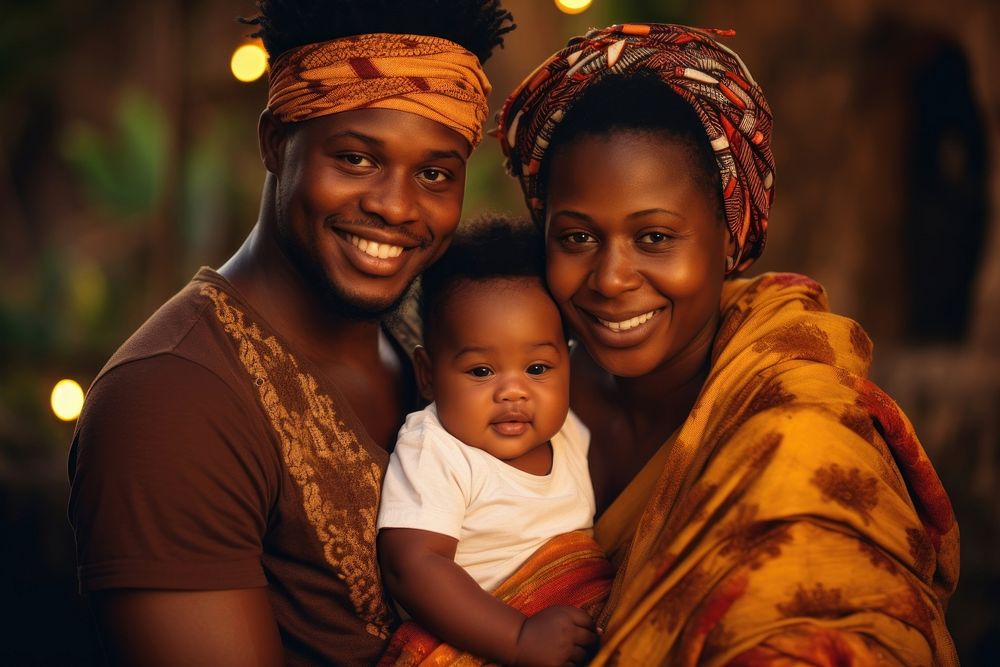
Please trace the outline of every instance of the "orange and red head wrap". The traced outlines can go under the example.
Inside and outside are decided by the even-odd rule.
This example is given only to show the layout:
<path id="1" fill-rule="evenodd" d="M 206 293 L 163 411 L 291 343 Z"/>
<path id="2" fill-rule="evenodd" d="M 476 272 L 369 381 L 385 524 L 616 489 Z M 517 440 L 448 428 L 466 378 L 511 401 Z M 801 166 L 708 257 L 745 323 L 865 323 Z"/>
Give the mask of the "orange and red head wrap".
<path id="1" fill-rule="evenodd" d="M 393 109 L 413 113 L 445 125 L 464 136 L 474 148 L 482 138 L 482 128 L 488 113 L 487 97 L 491 87 L 477 57 L 454 42 L 440 38 L 418 35 L 377 33 L 346 37 L 325 42 L 308 44 L 283 53 L 271 65 L 268 108 L 282 122 L 295 122 L 349 110 L 365 108 Z"/>
<path id="2" fill-rule="evenodd" d="M 732 31 L 712 31 L 667 24 L 624 24 L 593 31 L 570 41 L 568 46 L 548 59 L 511 93 L 500 113 L 497 134 L 508 161 L 508 170 L 519 179 L 527 203 L 536 222 L 543 225 L 545 193 L 538 174 L 555 128 L 586 88 L 608 74 L 627 75 L 641 71 L 652 71 L 695 110 L 706 131 L 720 171 L 726 222 L 737 246 L 733 265 L 744 269 L 761 254 L 765 241 L 768 215 L 773 196 L 774 162 L 770 144 L 772 123 L 771 111 L 760 88 L 738 56 L 711 36 L 732 36 Z"/>

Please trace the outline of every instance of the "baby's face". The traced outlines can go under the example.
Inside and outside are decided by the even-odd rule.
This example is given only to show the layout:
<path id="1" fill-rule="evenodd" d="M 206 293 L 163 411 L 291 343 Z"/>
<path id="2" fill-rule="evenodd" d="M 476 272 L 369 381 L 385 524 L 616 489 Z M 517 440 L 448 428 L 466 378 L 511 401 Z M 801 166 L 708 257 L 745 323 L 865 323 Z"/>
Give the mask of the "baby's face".
<path id="1" fill-rule="evenodd" d="M 451 434 L 466 444 L 483 450 L 502 460 L 514 459 L 547 442 L 563 426 L 569 406 L 569 358 L 558 309 L 537 278 L 513 278 L 481 282 L 463 281 L 447 295 L 438 312 L 440 318 L 428 351 L 431 357 L 430 382 L 440 421 Z"/>

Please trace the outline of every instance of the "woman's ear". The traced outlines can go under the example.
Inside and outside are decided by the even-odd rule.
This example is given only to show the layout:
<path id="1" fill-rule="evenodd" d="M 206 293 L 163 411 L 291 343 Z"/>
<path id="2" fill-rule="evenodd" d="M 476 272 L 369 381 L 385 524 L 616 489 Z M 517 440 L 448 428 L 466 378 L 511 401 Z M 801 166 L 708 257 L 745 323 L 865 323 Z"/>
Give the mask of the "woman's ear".
<path id="1" fill-rule="evenodd" d="M 736 267 L 735 256 L 737 248 L 736 240 L 726 226 L 725 231 L 725 272 L 727 275 L 733 272 Z"/>
<path id="2" fill-rule="evenodd" d="M 419 345 L 415 347 L 413 356 L 416 379 L 421 396 L 428 401 L 433 401 L 434 397 L 431 368 L 431 360 L 429 354 L 424 346 Z"/>
<path id="3" fill-rule="evenodd" d="M 260 115 L 258 123 L 258 137 L 260 154 L 264 165 L 267 171 L 276 175 L 280 172 L 284 142 L 287 137 L 287 128 L 278 120 L 274 117 L 270 110 L 266 109 Z"/>

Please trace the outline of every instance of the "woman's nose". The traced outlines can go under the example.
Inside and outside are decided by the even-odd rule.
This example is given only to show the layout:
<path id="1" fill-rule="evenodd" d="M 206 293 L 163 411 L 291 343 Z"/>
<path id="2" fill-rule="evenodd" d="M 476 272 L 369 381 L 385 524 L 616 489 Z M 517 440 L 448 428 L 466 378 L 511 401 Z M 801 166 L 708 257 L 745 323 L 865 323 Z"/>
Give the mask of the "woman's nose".
<path id="1" fill-rule="evenodd" d="M 408 174 L 398 173 L 387 171 L 383 177 L 372 183 L 371 188 L 361 197 L 360 206 L 365 213 L 376 216 L 391 225 L 399 225 L 411 222 L 416 219 L 417 201 L 417 195 L 414 184 Z"/>
<path id="2" fill-rule="evenodd" d="M 607 298 L 612 298 L 620 294 L 637 288 L 641 285 L 642 279 L 635 266 L 634 259 L 619 243 L 609 243 L 600 249 L 596 256 L 588 281 L 590 288 Z"/>

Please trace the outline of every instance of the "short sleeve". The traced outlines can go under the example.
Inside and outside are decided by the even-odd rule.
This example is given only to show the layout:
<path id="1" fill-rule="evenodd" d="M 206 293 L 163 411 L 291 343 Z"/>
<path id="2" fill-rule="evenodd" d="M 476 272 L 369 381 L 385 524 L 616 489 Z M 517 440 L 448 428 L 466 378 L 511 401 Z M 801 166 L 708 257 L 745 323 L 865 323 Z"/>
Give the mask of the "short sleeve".
<path id="1" fill-rule="evenodd" d="M 472 473 L 470 465 L 459 449 L 461 445 L 443 431 L 421 428 L 408 431 L 404 428 L 392 454 L 384 479 L 377 528 L 415 528 L 459 538 L 472 490 Z"/>
<path id="2" fill-rule="evenodd" d="M 582 456 L 583 460 L 586 461 L 588 454 L 590 442 L 590 431 L 572 410 L 569 410 L 564 424 L 561 431 L 577 456 Z"/>
<path id="3" fill-rule="evenodd" d="M 261 560 L 263 539 L 280 482 L 280 463 L 277 452 L 252 403 L 239 400 L 233 389 L 205 367 L 180 357 L 166 354 L 122 364 L 101 376 L 90 391 L 75 434 L 69 462 L 71 487 L 69 518 L 75 532 L 81 591 L 88 592 L 104 589 L 135 588 L 178 590 L 212 590 L 266 586 Z"/>

